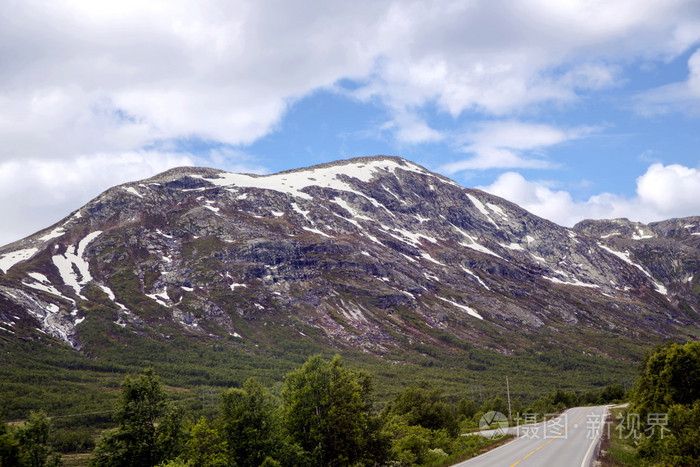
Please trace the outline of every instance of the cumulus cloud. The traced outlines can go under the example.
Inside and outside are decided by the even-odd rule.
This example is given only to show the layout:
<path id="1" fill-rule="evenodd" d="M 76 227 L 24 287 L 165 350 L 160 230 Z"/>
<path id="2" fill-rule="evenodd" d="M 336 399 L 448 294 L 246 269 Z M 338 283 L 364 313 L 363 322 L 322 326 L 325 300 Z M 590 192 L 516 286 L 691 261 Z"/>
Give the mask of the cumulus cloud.
<path id="1" fill-rule="evenodd" d="M 393 119 L 382 126 L 382 130 L 394 131 L 396 139 L 401 143 L 413 144 L 442 141 L 446 136 L 439 131 L 430 127 L 427 123 L 414 114 L 402 112 L 397 114 Z"/>
<path id="2" fill-rule="evenodd" d="M 553 166 L 550 161 L 535 156 L 546 148 L 588 135 L 597 129 L 590 127 L 580 127 L 568 129 L 557 128 L 550 125 L 513 121 L 495 121 L 477 124 L 474 130 L 466 133 L 457 138 L 461 151 L 473 155 L 468 159 L 454 162 L 443 165 L 440 170 L 450 174 L 470 169 L 509 168 L 547 168 Z"/>
<path id="3" fill-rule="evenodd" d="M 622 217 L 647 223 L 677 217 L 700 216 L 700 170 L 675 164 L 667 165 L 656 163 L 649 167 L 645 173 L 637 178 L 636 196 L 628 198 L 610 193 L 604 193 L 593 196 L 585 201 L 575 201 L 567 191 L 552 189 L 546 182 L 526 180 L 523 176 L 515 172 L 508 172 L 501 175 L 489 186 L 479 187 L 483 190 L 512 201 L 533 213 L 562 225 L 571 226 L 583 219 L 618 218 Z"/>
<path id="4" fill-rule="evenodd" d="M 690 212 L 700 216 L 700 170 L 675 164 L 665 166 L 660 163 L 656 163 L 649 167 L 646 173 L 637 179 L 637 196 L 642 204 L 657 212 L 662 213 L 667 217 L 680 217 Z"/>

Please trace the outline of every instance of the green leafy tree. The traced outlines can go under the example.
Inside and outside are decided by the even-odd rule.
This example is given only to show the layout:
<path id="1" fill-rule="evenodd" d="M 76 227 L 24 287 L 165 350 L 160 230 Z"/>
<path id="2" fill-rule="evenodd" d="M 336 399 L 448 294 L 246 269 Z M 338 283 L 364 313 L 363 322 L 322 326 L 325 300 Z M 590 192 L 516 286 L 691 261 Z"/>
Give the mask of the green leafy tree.
<path id="1" fill-rule="evenodd" d="M 625 391 L 621 385 L 617 384 L 615 385 L 608 385 L 603 388 L 600 393 L 600 396 L 598 400 L 604 403 L 619 402 L 625 398 Z"/>
<path id="2" fill-rule="evenodd" d="M 700 401 L 695 401 L 692 406 L 685 406 L 678 404 L 671 406 L 668 413 L 668 431 L 665 435 L 661 444 L 660 458 L 672 465 L 683 466 L 700 466 Z"/>
<path id="3" fill-rule="evenodd" d="M 458 416 L 462 419 L 470 419 L 478 412 L 478 407 L 476 403 L 472 400 L 467 400 L 466 398 L 462 398 L 459 402 L 457 412 Z"/>
<path id="4" fill-rule="evenodd" d="M 313 356 L 301 368 L 288 374 L 282 394 L 284 422 L 289 438 L 307 453 L 306 463 L 316 466 L 328 466 L 373 464 L 381 462 L 387 454 L 386 444 L 380 433 L 382 424 L 371 415 L 371 380 L 366 372 L 348 370 L 340 357 L 336 356 L 329 362 L 318 356 Z"/>
<path id="5" fill-rule="evenodd" d="M 16 436 L 19 442 L 20 454 L 20 461 L 18 465 L 25 465 L 33 467 L 43 467 L 49 465 L 54 466 L 63 465 L 59 455 L 55 455 L 49 459 L 53 449 L 49 446 L 49 436 L 51 432 L 51 420 L 42 412 L 31 412 L 29 417 L 25 425 L 17 430 Z"/>
<path id="6" fill-rule="evenodd" d="M 459 427 L 457 419 L 453 410 L 443 399 L 441 390 L 436 388 L 410 386 L 385 408 L 390 416 L 400 416 L 409 425 L 415 425 L 434 430 L 444 429 L 453 436 L 457 434 Z"/>
<path id="7" fill-rule="evenodd" d="M 104 438 L 96 450 L 92 464 L 102 466 L 152 466 L 175 457 L 182 444 L 182 415 L 171 407 L 158 378 L 152 369 L 147 369 L 143 374 L 134 379 L 128 376 L 123 380 L 121 399 L 115 413 L 115 419 L 119 424 L 117 430 Z"/>
<path id="8" fill-rule="evenodd" d="M 224 437 L 228 447 L 229 460 L 232 464 L 241 465 L 260 465 L 268 456 L 273 454 L 277 446 L 279 427 L 275 415 L 275 406 L 269 393 L 255 378 L 250 378 L 245 383 L 242 389 L 232 389 L 223 395 L 223 410 L 222 420 Z"/>
<path id="9" fill-rule="evenodd" d="M 202 417 L 198 421 L 191 429 L 189 438 L 185 444 L 183 457 L 188 461 L 188 465 L 192 467 L 221 467 L 229 465 L 227 458 L 227 445 L 220 432 L 213 427 L 207 422 L 206 418 Z"/>
<path id="10" fill-rule="evenodd" d="M 413 465 L 418 465 L 423 463 L 431 446 L 431 430 L 417 425 L 408 425 L 405 421 L 396 419 L 387 428 L 390 432 L 392 436 L 391 456 L 394 461 L 406 466 Z"/>
<path id="11" fill-rule="evenodd" d="M 639 453 L 643 458 L 653 461 L 662 461 L 663 465 L 680 466 L 700 466 L 700 342 L 690 342 L 683 345 L 672 343 L 661 347 L 647 357 L 640 367 L 640 373 L 632 394 L 630 412 L 640 414 L 642 429 L 648 436 L 644 436 L 639 442 Z M 650 417 L 665 422 L 656 426 L 649 421 Z"/>
<path id="12" fill-rule="evenodd" d="M 9 428 L 5 422 L 0 422 L 0 466 L 4 466 L 21 465 L 20 456 L 20 446 L 19 441 L 15 435 L 14 431 Z"/>
<path id="13" fill-rule="evenodd" d="M 496 395 L 493 399 L 484 403 L 483 410 L 485 412 L 494 411 L 502 413 L 506 415 L 508 414 L 508 406 L 506 401 L 502 398 Z"/>
<path id="14" fill-rule="evenodd" d="M 641 366 L 639 376 L 636 382 L 633 396 L 634 404 L 634 409 L 645 415 L 651 412 L 661 412 L 667 410 L 672 404 L 690 405 L 700 398 L 700 342 L 690 342 L 684 345 L 672 343 L 661 347 L 647 357 Z"/>

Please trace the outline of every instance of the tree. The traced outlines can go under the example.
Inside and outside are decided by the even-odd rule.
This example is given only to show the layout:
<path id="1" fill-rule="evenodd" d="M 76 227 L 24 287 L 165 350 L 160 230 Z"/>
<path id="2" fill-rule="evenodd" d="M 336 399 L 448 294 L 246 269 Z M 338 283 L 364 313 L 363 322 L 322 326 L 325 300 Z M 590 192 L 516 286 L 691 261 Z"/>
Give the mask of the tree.
<path id="1" fill-rule="evenodd" d="M 470 419 L 477 413 L 478 407 L 476 403 L 472 400 L 467 400 L 466 398 L 462 398 L 459 402 L 457 411 L 458 415 L 461 419 Z"/>
<path id="2" fill-rule="evenodd" d="M 432 389 L 428 387 L 424 387 L 410 386 L 392 402 L 388 405 L 386 409 L 390 415 L 400 416 L 408 425 L 415 425 L 434 430 L 444 429 L 453 436 L 457 434 L 459 427 L 456 417 L 452 410 L 442 398 L 442 393 L 440 389 Z"/>
<path id="3" fill-rule="evenodd" d="M 115 413 L 115 419 L 119 424 L 118 430 L 104 437 L 95 452 L 95 456 L 92 460 L 93 465 L 108 466 L 152 466 L 175 457 L 182 443 L 181 414 L 172 408 L 168 402 L 159 380 L 152 369 L 148 369 L 135 380 L 128 376 L 123 380 L 121 399 Z"/>
<path id="4" fill-rule="evenodd" d="M 33 467 L 43 467 L 49 465 L 58 466 L 63 464 L 60 455 L 54 455 L 49 461 L 49 456 L 52 452 L 52 448 L 49 445 L 49 436 L 51 432 L 51 420 L 42 412 L 31 412 L 29 417 L 25 425 L 17 430 L 16 437 L 19 441 L 20 457 L 20 461 L 17 465 L 25 465 Z"/>
<path id="5" fill-rule="evenodd" d="M 348 370 L 339 356 L 335 356 L 330 362 L 324 360 L 319 356 L 313 356 L 301 368 L 288 374 L 282 394 L 284 422 L 288 437 L 308 454 L 307 463 L 311 465 L 330 466 L 381 462 L 386 454 L 387 449 L 380 434 L 381 425 L 371 413 L 371 380 L 366 372 Z"/>
<path id="6" fill-rule="evenodd" d="M 640 367 L 639 376 L 636 382 L 633 394 L 634 409 L 645 415 L 651 412 L 661 412 L 667 410 L 673 404 L 690 405 L 700 398 L 700 342 L 689 342 L 684 345 L 671 343 L 661 347 L 647 357 Z"/>
<path id="7" fill-rule="evenodd" d="M 700 404 L 700 342 L 689 342 L 684 345 L 672 343 L 661 347 L 647 357 L 640 367 L 639 376 L 632 394 L 630 412 L 640 414 L 641 430 L 651 435 L 642 437 L 639 444 L 639 453 L 645 459 L 663 461 L 664 465 L 683 466 L 700 466 Z M 660 422 L 657 427 L 649 420 Z"/>
<path id="8" fill-rule="evenodd" d="M 223 395 L 223 432 L 228 448 L 229 459 L 232 464 L 257 466 L 264 462 L 267 456 L 272 454 L 278 444 L 276 440 L 278 436 L 278 426 L 274 411 L 275 407 L 270 394 L 265 389 L 255 378 L 249 378 L 241 389 L 232 389 Z"/>
<path id="9" fill-rule="evenodd" d="M 20 458 L 20 446 L 19 441 L 12 430 L 11 431 L 4 421 L 0 423 L 0 466 L 21 465 Z"/>
<path id="10" fill-rule="evenodd" d="M 205 417 L 201 417 L 197 423 L 192 427 L 189 438 L 185 444 L 184 451 L 184 456 L 187 460 L 190 467 L 221 467 L 229 465 L 226 456 L 227 446 L 219 431 L 210 426 Z"/>

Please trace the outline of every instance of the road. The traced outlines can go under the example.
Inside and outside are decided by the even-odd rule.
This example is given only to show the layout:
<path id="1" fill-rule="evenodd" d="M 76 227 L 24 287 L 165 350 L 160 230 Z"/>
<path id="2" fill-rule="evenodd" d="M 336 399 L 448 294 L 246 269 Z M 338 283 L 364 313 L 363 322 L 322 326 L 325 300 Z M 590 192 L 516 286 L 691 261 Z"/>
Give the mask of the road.
<path id="1" fill-rule="evenodd" d="M 603 431 L 602 427 L 606 412 L 606 406 L 582 407 L 569 409 L 559 417 L 548 422 L 522 426 L 518 429 L 510 427 L 509 432 L 519 431 L 518 438 L 482 455 L 456 465 L 452 467 L 535 467 L 550 466 L 587 467 L 591 465 L 595 447 Z"/>

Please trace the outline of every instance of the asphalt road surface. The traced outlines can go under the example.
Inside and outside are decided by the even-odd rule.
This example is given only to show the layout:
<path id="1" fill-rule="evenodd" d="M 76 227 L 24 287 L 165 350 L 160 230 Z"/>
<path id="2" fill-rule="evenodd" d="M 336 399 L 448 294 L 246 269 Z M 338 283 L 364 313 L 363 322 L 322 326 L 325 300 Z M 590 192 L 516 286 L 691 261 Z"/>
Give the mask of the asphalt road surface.
<path id="1" fill-rule="evenodd" d="M 582 407 L 569 409 L 558 417 L 549 421 L 515 428 L 508 428 L 507 432 L 516 434 L 518 438 L 482 455 L 455 465 L 455 467 L 536 467 L 551 466 L 574 467 L 587 467 L 591 465 L 595 447 L 602 433 L 606 414 L 606 406 Z"/>

